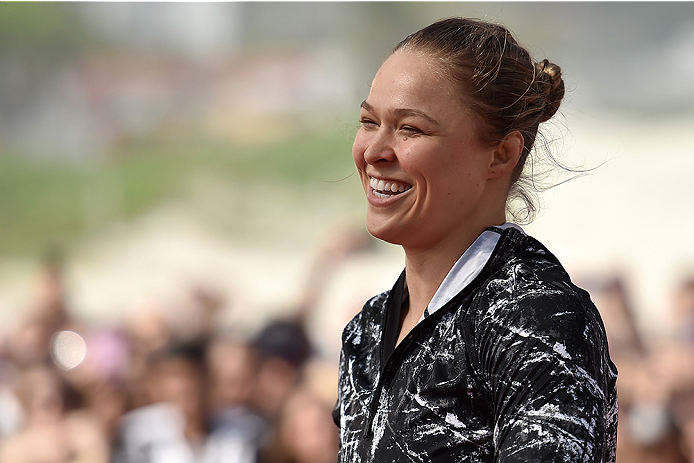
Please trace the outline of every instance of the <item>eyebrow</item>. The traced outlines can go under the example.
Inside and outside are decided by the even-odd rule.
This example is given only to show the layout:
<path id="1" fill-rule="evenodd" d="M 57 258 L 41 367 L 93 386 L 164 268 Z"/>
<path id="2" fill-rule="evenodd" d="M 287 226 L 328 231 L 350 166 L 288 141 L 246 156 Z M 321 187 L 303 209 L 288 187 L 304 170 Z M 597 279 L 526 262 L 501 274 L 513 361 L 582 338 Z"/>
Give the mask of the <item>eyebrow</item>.
<path id="1" fill-rule="evenodd" d="M 420 117 L 437 126 L 441 125 L 433 118 L 421 110 L 408 108 L 399 108 L 391 111 L 395 115 L 400 117 L 411 116 Z M 364 100 L 361 104 L 360 107 L 370 112 L 374 113 L 376 112 L 374 107 Z"/>

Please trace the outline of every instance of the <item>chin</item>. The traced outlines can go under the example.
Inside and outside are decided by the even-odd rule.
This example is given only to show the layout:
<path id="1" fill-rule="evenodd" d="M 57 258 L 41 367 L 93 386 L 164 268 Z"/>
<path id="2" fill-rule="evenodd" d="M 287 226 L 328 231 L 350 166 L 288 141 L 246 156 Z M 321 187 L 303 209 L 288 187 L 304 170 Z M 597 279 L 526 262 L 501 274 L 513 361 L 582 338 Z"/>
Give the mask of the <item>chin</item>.
<path id="1" fill-rule="evenodd" d="M 376 221 L 370 220 L 367 216 L 366 227 L 368 232 L 375 238 L 392 244 L 401 245 L 402 243 L 402 231 L 397 230 L 393 227 L 389 226 L 381 221 Z"/>

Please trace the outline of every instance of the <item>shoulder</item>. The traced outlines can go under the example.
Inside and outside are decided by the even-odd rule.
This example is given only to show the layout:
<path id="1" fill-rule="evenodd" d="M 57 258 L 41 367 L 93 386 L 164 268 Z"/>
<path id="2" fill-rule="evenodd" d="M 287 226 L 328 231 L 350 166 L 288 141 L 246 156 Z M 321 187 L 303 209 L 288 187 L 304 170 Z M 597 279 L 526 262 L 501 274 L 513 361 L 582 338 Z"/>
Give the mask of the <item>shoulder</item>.
<path id="1" fill-rule="evenodd" d="M 604 372 L 609 363 L 607 340 L 600 315 L 587 292 L 573 284 L 568 274 L 556 258 L 543 245 L 533 238 L 525 236 L 508 256 L 497 272 L 484 283 L 475 299 L 472 313 L 474 336 L 479 347 L 486 345 L 509 347 L 509 351 L 530 349 L 535 352 L 543 351 L 563 362 L 570 359 L 584 366 L 590 365 Z"/>
<path id="2" fill-rule="evenodd" d="M 372 338 L 377 337 L 376 342 L 380 341 L 381 331 L 381 325 L 386 303 L 391 292 L 390 290 L 374 296 L 365 303 L 360 312 L 355 315 L 345 327 L 342 333 L 342 340 L 343 346 L 356 345 L 361 344 L 365 336 Z"/>
<path id="3" fill-rule="evenodd" d="M 524 238 L 507 254 L 498 269 L 481 287 L 473 303 L 466 328 L 472 347 L 470 355 L 475 371 L 486 386 L 495 408 L 501 415 L 497 446 L 500 455 L 522 455 L 525 461 L 545 460 L 538 455 L 563 455 L 569 461 L 600 461 L 612 455 L 616 430 L 616 370 L 609 357 L 609 351 L 602 321 L 587 292 L 574 285 L 559 261 L 536 240 Z"/>
<path id="4" fill-rule="evenodd" d="M 574 284 L 566 271 L 553 254 L 534 238 L 524 237 L 507 256 L 496 272 L 481 286 L 476 299 L 478 316 L 489 321 L 513 318 L 522 323 L 537 326 L 556 326 L 566 320 L 571 324 L 578 318 L 584 318 L 588 320 L 599 319 L 599 315 L 587 292 Z"/>

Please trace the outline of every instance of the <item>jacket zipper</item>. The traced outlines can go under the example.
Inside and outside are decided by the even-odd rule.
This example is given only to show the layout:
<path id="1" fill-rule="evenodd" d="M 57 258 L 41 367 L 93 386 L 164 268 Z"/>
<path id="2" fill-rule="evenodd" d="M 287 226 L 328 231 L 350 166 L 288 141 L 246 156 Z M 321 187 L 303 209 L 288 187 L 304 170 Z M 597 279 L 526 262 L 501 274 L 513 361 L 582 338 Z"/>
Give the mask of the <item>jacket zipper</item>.
<path id="1" fill-rule="evenodd" d="M 362 438 L 368 438 L 371 434 L 373 423 L 380 399 L 387 377 L 393 376 L 400 365 L 408 346 L 412 343 L 416 334 L 430 324 L 437 324 L 445 313 L 456 307 L 475 289 L 492 274 L 491 269 L 500 251 L 508 246 L 507 241 L 516 239 L 520 233 L 512 227 L 502 231 L 500 239 L 481 272 L 471 282 L 435 313 L 426 318 L 416 325 L 395 348 L 382 366 L 378 382 L 370 406 L 368 418 L 362 434 Z M 399 278 L 404 279 L 404 271 Z M 389 299 L 386 304 L 393 304 Z M 397 295 L 392 293 L 394 297 Z M 397 329 L 399 330 L 399 323 Z"/>

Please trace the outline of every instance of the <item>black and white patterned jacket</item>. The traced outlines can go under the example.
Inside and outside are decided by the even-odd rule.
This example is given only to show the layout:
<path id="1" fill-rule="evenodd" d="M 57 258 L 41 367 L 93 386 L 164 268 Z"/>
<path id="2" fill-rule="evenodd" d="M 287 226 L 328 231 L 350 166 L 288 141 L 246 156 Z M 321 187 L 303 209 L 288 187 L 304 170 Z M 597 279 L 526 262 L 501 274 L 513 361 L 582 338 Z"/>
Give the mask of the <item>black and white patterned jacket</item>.
<path id="1" fill-rule="evenodd" d="M 615 460 L 617 420 L 616 369 L 610 359 L 601 317 L 586 292 L 572 284 L 561 264 L 542 244 L 512 226 L 503 230 L 489 229 L 483 234 L 496 233 L 495 243 L 468 284 L 432 313 L 421 320 L 396 348 L 402 299 L 406 296 L 404 271 L 392 290 L 372 298 L 343 331 L 339 379 L 339 396 L 334 415 L 341 437 L 339 461 L 344 463 L 367 462 L 610 462 Z"/>

